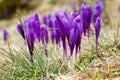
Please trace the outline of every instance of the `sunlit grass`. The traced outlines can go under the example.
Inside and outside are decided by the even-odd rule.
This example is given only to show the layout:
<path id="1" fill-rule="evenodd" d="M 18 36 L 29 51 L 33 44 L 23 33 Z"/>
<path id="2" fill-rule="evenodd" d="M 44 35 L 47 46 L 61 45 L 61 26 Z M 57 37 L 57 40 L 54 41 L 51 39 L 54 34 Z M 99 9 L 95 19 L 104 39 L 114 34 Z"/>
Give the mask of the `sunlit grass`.
<path id="1" fill-rule="evenodd" d="M 64 73 L 68 71 L 67 65 L 63 62 L 62 58 L 57 58 L 57 55 L 55 58 L 55 55 L 51 54 L 49 54 L 48 58 L 45 54 L 44 48 L 35 48 L 34 53 L 34 62 L 31 62 L 29 59 L 29 52 L 27 51 L 28 50 L 22 47 L 19 47 L 19 51 L 12 49 L 11 48 L 9 44 L 9 51 L 2 49 L 1 52 L 3 55 L 4 56 L 5 56 L 7 60 L 6 61 L 4 65 L 0 66 L 1 71 L 0 69 L 0 78 L 4 80 L 8 80 L 15 79 L 13 80 L 20 79 L 27 79 L 31 80 L 35 79 L 33 80 L 40 79 L 53 79 L 57 77 L 58 75 L 59 74 Z"/>

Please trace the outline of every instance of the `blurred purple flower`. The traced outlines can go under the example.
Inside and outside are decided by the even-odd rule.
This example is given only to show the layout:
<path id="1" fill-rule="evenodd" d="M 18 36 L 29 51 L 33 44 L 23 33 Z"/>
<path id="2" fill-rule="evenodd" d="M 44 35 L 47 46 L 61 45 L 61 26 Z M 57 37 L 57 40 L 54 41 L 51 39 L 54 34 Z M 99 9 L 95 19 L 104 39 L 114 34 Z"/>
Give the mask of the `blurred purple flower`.
<path id="1" fill-rule="evenodd" d="M 97 0 L 96 4 L 94 8 L 94 9 L 93 22 L 96 22 L 97 17 L 100 16 L 101 16 L 102 12 L 104 8 L 104 5 L 102 1 L 101 0 Z"/>
<path id="2" fill-rule="evenodd" d="M 3 32 L 3 37 L 5 44 L 8 39 L 9 34 L 8 33 L 6 29 L 4 29 Z"/>
<path id="3" fill-rule="evenodd" d="M 82 4 L 81 13 L 81 17 L 83 25 L 83 31 L 85 36 L 87 32 L 88 33 L 88 37 L 90 37 L 90 25 L 91 21 L 92 13 L 91 7 L 88 5 Z"/>
<path id="4" fill-rule="evenodd" d="M 17 27 L 18 32 L 20 33 L 24 40 L 25 40 L 25 33 L 22 25 L 20 24 L 18 24 Z"/>
<path id="5" fill-rule="evenodd" d="M 75 0 L 71 0 L 71 5 L 74 12 L 78 11 L 77 10 L 76 3 L 75 5 Z"/>
<path id="6" fill-rule="evenodd" d="M 120 4 L 118 7 L 118 11 L 120 12 Z"/>
<path id="7" fill-rule="evenodd" d="M 44 43 L 44 45 L 48 43 L 48 32 L 44 23 L 42 26 L 41 24 L 40 32 L 40 36 L 42 43 L 43 45 Z"/>
<path id="8" fill-rule="evenodd" d="M 30 16 L 26 19 L 24 21 L 25 30 L 27 30 L 27 28 L 32 29 L 34 32 L 39 42 L 40 42 L 40 32 L 39 34 L 40 26 L 40 21 L 38 15 L 38 14 L 33 15 L 35 16 Z"/>
<path id="9" fill-rule="evenodd" d="M 35 34 L 34 34 L 33 30 L 29 29 L 27 29 L 26 34 L 26 40 L 27 44 L 30 54 L 30 58 L 33 63 L 33 56 L 34 44 L 36 40 Z"/>
<path id="10" fill-rule="evenodd" d="M 101 21 L 100 17 L 97 17 L 94 27 L 95 27 L 95 31 L 96 39 L 96 54 L 98 54 L 98 38 L 100 33 L 101 25 Z"/>
<path id="11" fill-rule="evenodd" d="M 76 54 L 75 54 L 77 58 L 78 49 L 81 47 L 81 41 L 83 28 L 82 22 L 79 14 L 74 20 L 72 25 L 73 27 L 70 31 L 70 38 L 69 43 L 71 54 L 72 57 L 74 48 L 76 48 Z"/>

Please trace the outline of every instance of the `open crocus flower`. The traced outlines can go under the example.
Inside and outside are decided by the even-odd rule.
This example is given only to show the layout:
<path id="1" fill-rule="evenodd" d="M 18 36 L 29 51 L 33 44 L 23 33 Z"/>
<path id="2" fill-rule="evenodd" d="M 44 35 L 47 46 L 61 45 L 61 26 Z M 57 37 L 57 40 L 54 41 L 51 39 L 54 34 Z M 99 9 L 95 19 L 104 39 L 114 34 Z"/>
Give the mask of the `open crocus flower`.
<path id="1" fill-rule="evenodd" d="M 40 28 L 40 21 L 38 15 L 38 14 L 33 15 L 35 16 L 31 16 L 24 20 L 24 24 L 26 31 L 27 29 L 28 28 L 33 30 L 35 34 L 38 39 L 39 43 L 40 41 L 40 36 L 39 38 L 40 34 L 39 32 Z"/>
<path id="2" fill-rule="evenodd" d="M 100 33 L 101 25 L 101 21 L 100 17 L 97 17 L 94 27 L 95 27 L 95 31 L 96 39 L 96 53 L 98 56 L 98 38 Z"/>
<path id="3" fill-rule="evenodd" d="M 98 0 L 96 3 L 95 7 L 94 8 L 93 22 L 96 22 L 97 17 L 100 16 L 101 16 L 102 12 L 104 8 L 104 5 L 102 1 L 100 0 Z"/>
<path id="4" fill-rule="evenodd" d="M 26 37 L 25 35 L 27 44 L 30 54 L 30 58 L 33 63 L 33 56 L 34 44 L 36 40 L 35 34 L 34 34 L 33 30 L 29 29 L 27 29 L 26 33 Z"/>
<path id="5" fill-rule="evenodd" d="M 6 29 L 4 29 L 3 32 L 3 37 L 5 44 L 8 39 L 9 34 L 8 33 Z"/>
<path id="6" fill-rule="evenodd" d="M 70 31 L 70 37 L 69 44 L 71 52 L 71 56 L 73 55 L 73 51 L 75 47 L 76 49 L 75 60 L 77 57 L 78 50 L 81 46 L 81 41 L 83 28 L 82 22 L 79 14 L 74 20 L 72 25 L 73 27 Z"/>
<path id="7" fill-rule="evenodd" d="M 55 21 L 60 31 L 60 34 L 62 41 L 64 53 L 64 57 L 67 57 L 67 53 L 66 42 L 66 37 L 69 42 L 69 30 L 70 26 L 69 28 L 69 23 L 68 19 L 64 13 L 65 12 L 59 12 L 55 14 Z"/>
<path id="8" fill-rule="evenodd" d="M 92 13 L 91 7 L 88 5 L 82 4 L 81 13 L 81 17 L 83 24 L 83 31 L 85 36 L 87 32 L 88 34 L 88 38 L 90 35 L 90 25 L 91 21 Z"/>
<path id="9" fill-rule="evenodd" d="M 22 25 L 20 24 L 18 24 L 17 27 L 18 32 L 20 33 L 24 40 L 25 40 L 25 33 Z"/>

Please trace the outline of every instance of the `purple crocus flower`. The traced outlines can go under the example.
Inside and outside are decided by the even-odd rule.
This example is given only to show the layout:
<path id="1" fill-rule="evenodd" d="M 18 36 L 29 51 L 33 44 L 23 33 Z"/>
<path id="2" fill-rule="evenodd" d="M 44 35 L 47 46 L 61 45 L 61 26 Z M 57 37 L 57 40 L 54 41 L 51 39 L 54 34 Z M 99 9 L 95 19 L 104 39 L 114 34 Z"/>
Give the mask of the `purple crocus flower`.
<path id="1" fill-rule="evenodd" d="M 48 16 L 45 15 L 42 17 L 43 23 L 47 25 L 47 22 Z"/>
<path id="2" fill-rule="evenodd" d="M 17 27 L 18 32 L 20 33 L 24 40 L 25 40 L 25 33 L 22 25 L 20 24 L 18 24 Z"/>
<path id="3" fill-rule="evenodd" d="M 4 29 L 3 32 L 3 37 L 5 44 L 8 39 L 9 34 L 8 33 L 6 29 Z"/>
<path id="4" fill-rule="evenodd" d="M 85 36 L 87 32 L 88 34 L 88 38 L 90 35 L 90 25 L 91 21 L 92 13 L 91 7 L 88 5 L 82 4 L 81 13 L 81 17 L 83 24 L 83 31 Z"/>
<path id="5" fill-rule="evenodd" d="M 27 44 L 30 54 L 30 58 L 33 63 L 33 56 L 34 44 L 36 40 L 35 34 L 34 34 L 33 30 L 29 29 L 27 29 L 26 34 L 26 40 Z"/>
<path id="6" fill-rule="evenodd" d="M 48 55 L 47 49 L 48 37 L 48 32 L 44 23 L 42 26 L 41 24 L 40 32 L 40 36 L 42 43 L 43 44 L 45 48 L 45 53 L 47 57 Z"/>
<path id="7" fill-rule="evenodd" d="M 55 21 L 60 31 L 60 35 L 62 40 L 63 48 L 65 56 L 66 57 L 67 57 L 67 53 L 66 42 L 66 38 L 67 38 L 69 42 L 69 23 L 68 19 L 65 15 L 64 12 L 59 12 L 55 14 Z"/>
<path id="8" fill-rule="evenodd" d="M 44 45 L 48 43 L 48 32 L 44 23 L 42 26 L 41 24 L 40 32 L 40 36 L 42 43 L 43 45 L 44 43 Z"/>
<path id="9" fill-rule="evenodd" d="M 43 16 L 43 23 L 47 25 L 50 29 L 51 31 L 53 27 L 53 22 L 52 21 L 50 13 L 48 16 Z"/>
<path id="10" fill-rule="evenodd" d="M 94 8 L 93 22 L 95 23 L 98 16 L 101 16 L 102 12 L 104 8 L 104 5 L 102 1 L 100 0 L 98 0 L 96 3 L 95 7 Z"/>
<path id="11" fill-rule="evenodd" d="M 75 47 L 76 48 L 76 52 L 75 56 L 76 54 L 75 59 L 77 56 L 78 50 L 81 46 L 81 39 L 82 37 L 83 25 L 79 14 L 74 20 L 72 25 L 73 27 L 70 31 L 70 37 L 69 44 L 71 52 L 71 57 L 73 55 L 73 51 Z"/>
<path id="12" fill-rule="evenodd" d="M 72 26 L 73 21 L 78 15 L 78 13 L 76 12 L 71 12 L 69 19 L 70 26 L 71 24 Z"/>
<path id="13" fill-rule="evenodd" d="M 38 39 L 39 43 L 40 41 L 40 36 L 39 38 L 40 34 L 39 32 L 40 28 L 40 21 L 38 15 L 38 14 L 33 15 L 35 16 L 30 16 L 26 19 L 25 20 L 24 22 L 25 30 L 28 28 L 33 30 L 35 34 Z"/>
<path id="14" fill-rule="evenodd" d="M 67 17 L 64 12 L 59 12 L 57 13 L 55 19 L 56 17 L 56 22 L 58 26 L 59 30 L 60 28 L 61 35 L 63 38 L 66 37 L 67 37 L 67 38 L 69 42 L 69 31 L 70 27 L 69 26 L 69 22 Z"/>
<path id="15" fill-rule="evenodd" d="M 96 21 L 94 25 L 95 29 L 96 41 L 96 53 L 98 56 L 98 38 L 100 33 L 101 25 L 101 21 L 100 17 L 97 17 Z"/>
<path id="16" fill-rule="evenodd" d="M 53 44 L 54 42 L 55 40 L 57 45 L 60 43 L 60 31 L 56 22 L 56 20 L 54 20 L 53 24 L 54 26 L 52 31 L 51 32 L 51 37 Z"/>

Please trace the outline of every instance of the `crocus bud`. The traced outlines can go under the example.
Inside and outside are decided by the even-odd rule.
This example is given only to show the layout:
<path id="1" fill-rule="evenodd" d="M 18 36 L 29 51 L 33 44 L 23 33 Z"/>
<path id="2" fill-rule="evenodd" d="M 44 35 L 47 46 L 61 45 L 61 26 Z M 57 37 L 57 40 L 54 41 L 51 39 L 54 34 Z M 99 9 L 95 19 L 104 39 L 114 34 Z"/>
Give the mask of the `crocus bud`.
<path id="1" fill-rule="evenodd" d="M 3 32 L 3 37 L 5 44 L 8 39 L 9 34 L 8 33 L 6 29 L 4 29 Z"/>
<path id="2" fill-rule="evenodd" d="M 94 27 L 95 27 L 95 31 L 96 41 L 96 54 L 98 54 L 98 38 L 100 33 L 101 25 L 101 21 L 100 17 L 97 17 Z"/>
<path id="3" fill-rule="evenodd" d="M 54 26 L 51 32 L 51 37 L 53 44 L 54 42 L 55 40 L 57 45 L 60 43 L 60 31 L 57 24 L 55 20 L 53 22 L 53 26 Z"/>
<path id="4" fill-rule="evenodd" d="M 77 57 L 77 55 L 79 47 L 81 47 L 81 41 L 83 28 L 82 22 L 79 14 L 74 20 L 72 25 L 73 27 L 70 31 L 70 37 L 69 44 L 71 52 L 71 57 L 73 53 L 73 49 L 76 48 L 76 55 L 75 53 L 76 56 L 74 57 Z"/>
<path id="5" fill-rule="evenodd" d="M 88 34 L 88 38 L 90 35 L 90 25 L 91 21 L 92 13 L 91 7 L 88 5 L 82 4 L 81 13 L 81 17 L 83 25 L 83 30 L 85 37 L 87 32 Z"/>
<path id="6" fill-rule="evenodd" d="M 42 43 L 43 45 L 44 43 L 44 45 L 48 43 L 48 32 L 44 23 L 42 26 L 41 24 L 40 32 L 40 36 Z"/>
<path id="7" fill-rule="evenodd" d="M 40 32 L 40 36 L 42 43 L 43 44 L 45 48 L 45 53 L 47 57 L 48 55 L 47 49 L 48 39 L 48 32 L 44 23 L 42 26 L 41 24 Z"/>
<path id="8" fill-rule="evenodd" d="M 30 54 L 30 58 L 33 63 L 33 56 L 34 44 L 36 40 L 35 33 L 34 34 L 33 30 L 29 29 L 27 29 L 26 34 L 26 40 L 27 44 Z"/>
<path id="9" fill-rule="evenodd" d="M 53 27 L 53 22 L 52 21 L 50 13 L 48 16 L 43 16 L 43 23 L 49 27 L 50 29 L 51 31 Z"/>
<path id="10" fill-rule="evenodd" d="M 27 30 L 27 28 L 32 29 L 34 31 L 35 35 L 40 43 L 40 37 L 39 39 L 40 32 L 39 34 L 40 26 L 40 21 L 38 15 L 39 14 L 34 14 L 36 15 L 30 16 L 26 19 L 24 21 L 25 30 Z"/>
<path id="11" fill-rule="evenodd" d="M 25 41 L 25 33 L 22 25 L 20 24 L 18 24 L 17 27 L 17 29 L 20 34 L 23 38 Z"/>
<path id="12" fill-rule="evenodd" d="M 104 8 L 104 5 L 102 1 L 100 0 L 98 0 L 96 3 L 95 7 L 94 8 L 93 22 L 96 22 L 97 17 L 100 16 L 101 16 L 102 12 Z"/>
<path id="13" fill-rule="evenodd" d="M 73 20 L 78 16 L 78 13 L 76 12 L 71 12 L 69 19 L 70 26 L 71 25 L 72 25 Z"/>
<path id="14" fill-rule="evenodd" d="M 68 19 L 64 13 L 65 12 L 59 12 L 55 14 L 55 21 L 58 26 L 58 27 L 60 31 L 60 35 L 62 40 L 63 48 L 65 56 L 66 57 L 67 57 L 67 53 L 66 42 L 66 38 L 67 38 L 69 42 L 69 27 L 70 29 Z"/>

